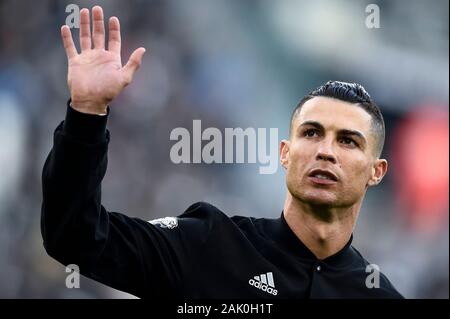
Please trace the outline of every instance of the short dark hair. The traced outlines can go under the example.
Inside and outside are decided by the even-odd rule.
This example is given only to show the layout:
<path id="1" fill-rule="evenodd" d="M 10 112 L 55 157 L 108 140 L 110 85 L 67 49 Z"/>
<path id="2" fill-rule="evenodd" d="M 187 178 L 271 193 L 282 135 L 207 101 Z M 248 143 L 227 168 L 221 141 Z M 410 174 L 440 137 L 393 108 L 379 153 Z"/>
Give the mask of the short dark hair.
<path id="1" fill-rule="evenodd" d="M 372 99 L 363 86 L 357 83 L 352 83 L 337 81 L 328 81 L 327 83 L 315 89 L 305 96 L 302 99 L 297 105 L 294 110 L 291 117 L 290 136 L 292 132 L 292 125 L 293 121 L 300 111 L 304 103 L 315 97 L 328 97 L 355 104 L 365 110 L 372 117 L 372 127 L 377 138 L 376 153 L 378 157 L 381 156 L 385 139 L 385 126 L 383 117 L 380 109 Z"/>

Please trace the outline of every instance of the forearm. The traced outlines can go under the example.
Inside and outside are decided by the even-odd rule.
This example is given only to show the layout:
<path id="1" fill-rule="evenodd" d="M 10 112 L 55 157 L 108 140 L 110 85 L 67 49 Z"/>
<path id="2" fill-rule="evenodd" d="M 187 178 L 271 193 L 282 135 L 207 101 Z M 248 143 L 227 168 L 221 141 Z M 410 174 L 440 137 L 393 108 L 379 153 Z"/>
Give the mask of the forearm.
<path id="1" fill-rule="evenodd" d="M 77 264 L 82 274 L 117 289 L 142 296 L 144 270 L 141 256 L 143 237 L 148 229 L 148 223 L 117 213 L 108 212 L 101 204 L 101 183 L 107 169 L 107 153 L 109 138 L 109 133 L 106 129 L 107 116 L 84 114 L 68 107 L 66 118 L 55 131 L 53 147 L 45 163 L 42 176 L 43 190 L 43 199 L 41 221 L 41 229 L 45 248 L 48 254 L 63 264 Z M 150 252 L 150 246 L 144 250 Z"/>
<path id="2" fill-rule="evenodd" d="M 42 176 L 43 190 L 42 218 L 41 223 L 45 247 L 50 254 L 63 263 L 72 262 L 83 254 L 83 259 L 90 260 L 97 251 L 101 251 L 104 239 L 100 236 L 96 236 L 96 232 L 102 233 L 101 227 L 108 227 L 98 222 L 101 218 L 101 182 L 105 174 L 107 165 L 107 151 L 109 136 L 106 127 L 107 116 L 99 116 L 83 114 L 74 110 L 68 106 L 65 121 L 59 125 L 54 134 L 54 145 L 45 163 Z"/>

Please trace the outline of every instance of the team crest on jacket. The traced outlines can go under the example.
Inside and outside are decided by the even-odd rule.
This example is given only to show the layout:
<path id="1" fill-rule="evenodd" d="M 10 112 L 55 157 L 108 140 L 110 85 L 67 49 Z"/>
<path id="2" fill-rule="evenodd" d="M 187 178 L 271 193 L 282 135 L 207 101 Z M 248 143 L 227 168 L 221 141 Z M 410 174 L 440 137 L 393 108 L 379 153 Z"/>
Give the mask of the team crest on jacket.
<path id="1" fill-rule="evenodd" d="M 163 217 L 165 218 L 160 218 L 148 221 L 150 223 L 154 225 L 158 225 L 159 227 L 164 228 L 172 229 L 178 226 L 178 221 L 177 217 Z"/>

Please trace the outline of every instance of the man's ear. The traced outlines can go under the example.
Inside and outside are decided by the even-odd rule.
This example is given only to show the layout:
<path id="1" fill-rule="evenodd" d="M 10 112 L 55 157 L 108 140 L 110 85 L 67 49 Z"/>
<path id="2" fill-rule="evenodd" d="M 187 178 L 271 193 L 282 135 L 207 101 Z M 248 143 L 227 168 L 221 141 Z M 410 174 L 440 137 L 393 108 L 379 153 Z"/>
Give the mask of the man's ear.
<path id="1" fill-rule="evenodd" d="M 286 140 L 282 140 L 280 143 L 280 161 L 282 166 L 286 169 L 287 169 L 288 162 L 289 156 L 290 141 Z"/>
<path id="2" fill-rule="evenodd" d="M 368 186 L 371 186 L 378 185 L 386 174 L 388 168 L 388 164 L 387 160 L 383 159 L 377 159 L 372 168 L 372 172 L 371 177 L 368 182 Z"/>

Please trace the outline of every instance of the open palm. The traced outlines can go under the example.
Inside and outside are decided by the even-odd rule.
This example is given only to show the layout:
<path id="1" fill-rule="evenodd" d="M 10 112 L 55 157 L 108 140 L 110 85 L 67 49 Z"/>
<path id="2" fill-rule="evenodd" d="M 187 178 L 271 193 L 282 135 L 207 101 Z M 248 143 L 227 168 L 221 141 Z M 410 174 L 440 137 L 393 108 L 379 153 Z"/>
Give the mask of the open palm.
<path id="1" fill-rule="evenodd" d="M 108 50 L 105 50 L 105 33 L 102 7 L 96 6 L 92 9 L 93 25 L 91 37 L 89 10 L 84 8 L 80 12 L 80 40 L 81 54 L 76 50 L 69 27 L 64 25 L 61 29 L 61 33 L 68 60 L 68 84 L 71 94 L 73 108 L 82 112 L 96 114 L 105 113 L 108 104 L 131 82 L 135 72 L 140 66 L 145 49 L 140 47 L 134 51 L 126 65 L 122 67 L 120 51 L 121 47 L 120 25 L 117 17 L 110 17 L 109 22 L 109 33 Z"/>

